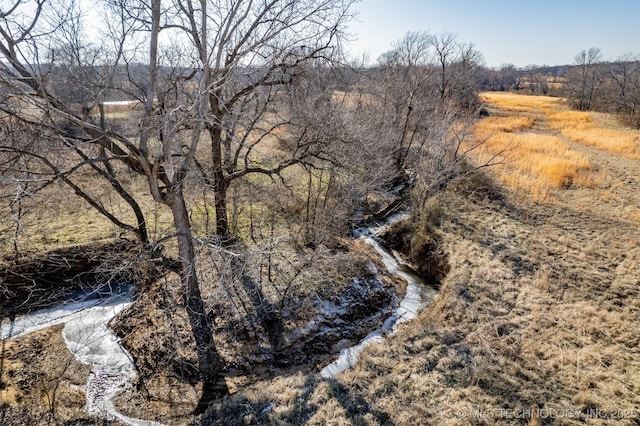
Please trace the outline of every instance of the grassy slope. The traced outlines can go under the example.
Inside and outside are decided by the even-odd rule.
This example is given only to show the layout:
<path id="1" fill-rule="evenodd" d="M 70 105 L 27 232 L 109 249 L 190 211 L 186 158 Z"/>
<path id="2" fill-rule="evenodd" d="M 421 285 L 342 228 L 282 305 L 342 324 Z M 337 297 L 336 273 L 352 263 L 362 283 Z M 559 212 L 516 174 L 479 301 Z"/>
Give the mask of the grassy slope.
<path id="1" fill-rule="evenodd" d="M 446 214 L 439 229 L 450 257 L 451 271 L 444 281 L 439 298 L 415 320 L 403 326 L 397 335 L 367 350 L 357 367 L 332 381 L 320 381 L 312 375 L 300 373 L 249 386 L 209 413 L 208 422 L 230 424 L 242 417 L 247 423 L 274 424 L 461 424 L 637 424 L 640 411 L 640 338 L 636 328 L 640 320 L 640 244 L 637 209 L 640 204 L 640 161 L 572 141 L 544 126 L 537 130 L 562 139 L 571 150 L 587 158 L 599 178 L 591 185 L 560 188 L 550 187 L 545 202 L 534 201 L 534 194 L 507 189 L 501 201 L 453 192 L 442 194 L 440 201 Z M 612 415 L 625 418 L 612 421 Z"/>

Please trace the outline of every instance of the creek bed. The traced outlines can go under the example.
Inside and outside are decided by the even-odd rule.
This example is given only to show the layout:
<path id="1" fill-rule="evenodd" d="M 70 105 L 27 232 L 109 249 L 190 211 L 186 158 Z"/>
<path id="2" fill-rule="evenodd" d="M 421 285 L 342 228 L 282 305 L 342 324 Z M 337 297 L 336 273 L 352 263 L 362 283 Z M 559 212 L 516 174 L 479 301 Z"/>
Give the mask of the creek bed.
<path id="1" fill-rule="evenodd" d="M 406 294 L 398 307 L 394 311 L 390 317 L 386 319 L 382 327 L 370 333 L 356 345 L 342 349 L 336 360 L 322 369 L 320 375 L 325 378 L 331 378 L 345 371 L 356 364 L 363 349 L 372 344 L 382 342 L 385 336 L 395 333 L 398 325 L 416 317 L 419 310 L 433 300 L 438 294 L 437 290 L 416 274 L 411 267 L 402 260 L 398 253 L 385 249 L 378 241 L 378 235 L 395 223 L 406 219 L 406 214 L 400 214 L 391 218 L 387 224 L 377 227 L 357 229 L 354 233 L 357 237 L 365 239 L 366 243 L 371 245 L 380 256 L 388 272 L 404 279 L 407 283 Z"/>
<path id="2" fill-rule="evenodd" d="M 136 377 L 135 365 L 130 355 L 119 343 L 118 339 L 108 326 L 109 321 L 132 303 L 136 287 L 131 284 L 104 285 L 97 290 L 77 292 L 66 301 L 55 307 L 37 311 L 0 324 L 0 338 L 5 339 L 18 337 L 59 324 L 64 324 L 62 335 L 68 349 L 77 360 L 90 366 L 91 371 L 83 390 L 86 396 L 85 410 L 89 414 L 108 420 L 118 420 L 123 423 L 134 426 L 159 426 L 159 423 L 131 418 L 122 414 L 115 408 L 112 399 L 125 385 Z"/>

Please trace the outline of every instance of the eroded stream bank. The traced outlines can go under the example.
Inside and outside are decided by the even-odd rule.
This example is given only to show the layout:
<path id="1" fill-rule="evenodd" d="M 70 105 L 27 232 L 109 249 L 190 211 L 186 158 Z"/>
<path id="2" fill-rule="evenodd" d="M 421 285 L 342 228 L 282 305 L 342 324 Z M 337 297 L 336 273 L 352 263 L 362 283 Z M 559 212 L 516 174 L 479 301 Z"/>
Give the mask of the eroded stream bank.
<path id="1" fill-rule="evenodd" d="M 344 294 L 336 296 L 332 302 L 325 300 L 314 305 L 318 313 L 306 325 L 289 331 L 286 336 L 288 340 L 282 347 L 284 351 L 290 350 L 298 356 L 287 358 L 287 362 L 304 360 L 307 368 L 312 365 L 309 360 L 326 360 L 326 355 L 312 353 L 317 348 L 328 353 L 342 350 L 337 360 L 323 369 L 321 375 L 329 378 L 357 363 L 357 356 L 365 345 L 381 340 L 395 329 L 396 325 L 413 317 L 417 311 L 435 296 L 436 291 L 421 280 L 401 261 L 397 253 L 384 249 L 378 241 L 378 235 L 387 226 L 360 230 L 357 240 L 372 248 L 381 258 L 375 262 L 367 262 L 370 278 L 355 278 Z M 33 313 L 2 324 L 2 338 L 14 338 L 59 324 L 64 324 L 61 334 L 68 349 L 75 359 L 90 367 L 90 371 L 82 385 L 76 385 L 86 398 L 85 409 L 87 414 L 110 421 L 134 425 L 161 424 L 141 419 L 154 410 L 137 400 L 138 409 L 132 411 L 128 408 L 127 397 L 116 397 L 124 388 L 131 392 L 133 387 L 145 386 L 149 383 L 148 370 L 142 369 L 144 382 L 140 382 L 139 358 L 134 365 L 132 356 L 120 345 L 120 341 L 106 325 L 119 313 L 133 305 L 135 287 L 127 285 L 114 286 L 99 291 L 78 293 L 65 304 Z M 407 282 L 405 296 L 401 301 L 388 291 L 394 288 L 381 283 L 383 274 L 394 274 Z M 145 351 L 154 356 L 162 352 L 162 342 L 156 347 L 153 338 L 149 338 Z M 183 389 L 169 381 L 164 384 L 172 391 Z M 323 344 L 323 340 L 331 338 L 336 342 L 329 345 Z M 312 351 L 303 358 L 298 357 L 303 351 Z M 154 330 L 153 323 L 148 323 L 145 328 Z M 182 392 L 184 398 L 189 398 L 190 392 Z M 148 300 L 135 302 L 146 306 Z M 166 419 L 161 414 L 156 420 Z M 399 215 L 394 221 L 403 220 Z M 137 297 L 145 297 L 144 291 Z M 358 341 L 362 337 L 366 338 L 354 346 Z M 173 403 L 181 403 L 176 398 Z M 365 332 L 358 338 L 359 332 Z"/>
<path id="2" fill-rule="evenodd" d="M 404 280 L 407 284 L 405 296 L 389 317 L 385 319 L 382 327 L 373 331 L 369 334 L 356 345 L 342 349 L 337 359 L 322 369 L 320 375 L 324 378 L 332 378 L 348 369 L 357 363 L 361 352 L 369 345 L 382 342 L 386 336 L 395 332 L 397 326 L 416 317 L 419 310 L 425 306 L 437 296 L 437 290 L 416 273 L 401 257 L 398 253 L 383 247 L 379 241 L 379 235 L 392 225 L 406 219 L 407 215 L 397 215 L 390 219 L 386 225 L 377 227 L 359 229 L 355 232 L 355 236 L 364 239 L 366 243 L 373 247 L 380 257 L 388 273 L 398 276 Z"/>

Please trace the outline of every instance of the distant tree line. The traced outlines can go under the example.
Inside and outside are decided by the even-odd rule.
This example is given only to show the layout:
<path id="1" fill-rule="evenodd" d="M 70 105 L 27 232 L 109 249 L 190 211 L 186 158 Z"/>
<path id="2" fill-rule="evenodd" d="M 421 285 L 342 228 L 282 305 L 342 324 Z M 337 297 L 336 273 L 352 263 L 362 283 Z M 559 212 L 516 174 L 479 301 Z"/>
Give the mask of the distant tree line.
<path id="1" fill-rule="evenodd" d="M 513 91 L 525 93 L 566 97 L 573 108 L 582 111 L 600 111 L 618 114 L 626 124 L 640 129 L 640 59 L 637 55 L 627 54 L 613 61 L 603 60 L 601 51 L 597 47 L 579 52 L 571 65 L 551 66 L 540 66 L 532 65 L 522 68 L 516 67 L 512 64 L 504 64 L 498 68 L 482 68 L 481 89 L 493 91 Z"/>
<path id="2" fill-rule="evenodd" d="M 574 108 L 583 111 L 594 110 L 619 114 L 628 125 L 640 129 L 640 59 L 630 54 L 624 56 L 615 61 L 604 61 L 599 49 L 593 48 L 579 52 L 575 57 L 573 66 L 567 74 L 564 93 Z"/>

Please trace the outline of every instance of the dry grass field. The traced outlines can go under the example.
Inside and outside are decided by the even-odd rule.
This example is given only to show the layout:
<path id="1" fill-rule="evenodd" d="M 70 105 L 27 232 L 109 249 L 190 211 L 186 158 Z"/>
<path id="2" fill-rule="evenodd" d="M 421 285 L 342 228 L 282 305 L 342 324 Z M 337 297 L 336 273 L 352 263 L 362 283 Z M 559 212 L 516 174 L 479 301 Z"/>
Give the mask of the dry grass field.
<path id="1" fill-rule="evenodd" d="M 531 193 L 536 199 L 547 199 L 550 189 L 568 187 L 575 185 L 591 185 L 589 176 L 592 168 L 588 158 L 583 154 L 571 148 L 562 137 L 543 131 L 546 124 L 546 113 L 563 107 L 556 99 L 544 97 L 528 97 L 508 94 L 486 93 L 485 99 L 488 103 L 491 116 L 478 122 L 475 129 L 476 139 L 484 142 L 480 148 L 481 158 L 486 159 L 496 156 L 501 165 L 495 168 L 501 181 L 513 188 Z"/>
<path id="2" fill-rule="evenodd" d="M 549 125 L 552 129 L 557 131 L 563 136 L 573 141 L 636 160 L 640 159 L 640 131 L 621 128 L 608 114 L 576 111 L 564 111 L 548 114 Z"/>
<path id="3" fill-rule="evenodd" d="M 496 168 L 500 180 L 512 188 L 528 192 L 540 201 L 546 199 L 553 188 L 582 187 L 596 187 L 604 178 L 591 163 L 590 154 L 580 147 L 586 146 L 634 160 L 640 159 L 640 131 L 625 128 L 609 115 L 600 113 L 571 111 L 563 99 L 540 96 L 526 96 L 509 93 L 487 92 L 483 96 L 491 116 L 478 122 L 476 129 L 476 137 L 485 141 L 480 150 L 484 159 L 496 156 L 501 165 Z"/>
<path id="4" fill-rule="evenodd" d="M 478 125 L 477 137 L 485 140 L 490 127 L 492 135 L 525 136 L 508 154 L 519 153 L 492 172 L 496 180 L 474 177 L 437 197 L 443 213 L 438 229 L 449 255 L 451 270 L 441 286 L 439 298 L 384 343 L 367 349 L 356 367 L 332 380 L 321 380 L 312 373 L 294 372 L 250 384 L 210 411 L 204 424 L 232 424 L 240 418 L 247 424 L 370 425 L 545 425 L 636 425 L 640 423 L 640 336 L 637 331 L 640 315 L 640 162 L 625 154 L 574 141 L 551 128 L 548 117 L 564 107 L 560 99 L 510 95 L 489 95 L 491 116 Z M 546 160 L 552 170 L 574 167 L 571 184 L 558 181 L 542 166 Z M 522 174 L 529 186 L 511 185 L 508 175 Z M 540 197 L 530 184 L 539 184 L 546 196 Z"/>

